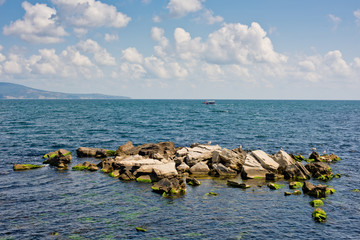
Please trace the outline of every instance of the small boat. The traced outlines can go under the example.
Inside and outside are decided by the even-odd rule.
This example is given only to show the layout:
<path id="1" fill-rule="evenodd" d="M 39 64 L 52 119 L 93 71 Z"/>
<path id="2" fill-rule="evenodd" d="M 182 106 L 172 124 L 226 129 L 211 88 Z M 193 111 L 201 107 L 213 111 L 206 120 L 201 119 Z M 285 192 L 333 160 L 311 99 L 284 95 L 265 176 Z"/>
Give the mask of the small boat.
<path id="1" fill-rule="evenodd" d="M 210 105 L 214 105 L 215 103 L 215 101 L 211 101 L 205 100 L 207 101 L 203 101 L 202 104 Z"/>

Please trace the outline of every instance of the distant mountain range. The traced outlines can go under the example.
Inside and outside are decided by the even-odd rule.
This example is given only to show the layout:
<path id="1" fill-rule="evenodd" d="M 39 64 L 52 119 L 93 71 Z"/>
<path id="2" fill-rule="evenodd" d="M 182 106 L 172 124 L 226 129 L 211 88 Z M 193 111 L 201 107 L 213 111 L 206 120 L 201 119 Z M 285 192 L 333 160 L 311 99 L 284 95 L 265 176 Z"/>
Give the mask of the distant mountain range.
<path id="1" fill-rule="evenodd" d="M 114 96 L 99 94 L 73 94 L 57 92 L 46 91 L 27 87 L 22 85 L 4 82 L 0 82 L 0 99 L 129 99 L 129 97 L 119 96 Z"/>

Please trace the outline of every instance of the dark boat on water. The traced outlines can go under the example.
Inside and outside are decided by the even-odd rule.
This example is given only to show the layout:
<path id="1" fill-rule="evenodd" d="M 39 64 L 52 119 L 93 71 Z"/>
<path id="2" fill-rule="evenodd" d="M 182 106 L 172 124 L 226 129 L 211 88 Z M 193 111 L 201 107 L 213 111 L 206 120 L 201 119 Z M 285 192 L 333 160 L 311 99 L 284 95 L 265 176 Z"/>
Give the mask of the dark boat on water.
<path id="1" fill-rule="evenodd" d="M 214 105 L 215 103 L 215 101 L 211 101 L 205 100 L 207 101 L 203 101 L 202 104 L 210 105 Z"/>

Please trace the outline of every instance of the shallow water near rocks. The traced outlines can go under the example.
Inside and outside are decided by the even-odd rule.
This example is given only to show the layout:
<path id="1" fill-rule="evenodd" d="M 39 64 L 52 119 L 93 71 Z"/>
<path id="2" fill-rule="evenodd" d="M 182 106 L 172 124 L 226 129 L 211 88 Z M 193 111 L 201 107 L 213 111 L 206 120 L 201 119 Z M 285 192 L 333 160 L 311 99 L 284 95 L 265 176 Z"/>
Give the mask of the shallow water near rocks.
<path id="1" fill-rule="evenodd" d="M 356 188 L 360 189 L 360 101 L 272 101 L 218 100 L 215 105 L 203 105 L 197 100 L 1 100 L 0 108 L 0 239 L 220 239 L 288 239 L 292 238 L 307 239 L 357 239 L 360 235 L 360 194 L 350 191 Z M 278 181 L 286 186 L 280 190 L 270 190 L 263 181 L 246 181 L 252 187 L 246 190 L 227 187 L 225 179 L 213 178 L 201 179 L 203 185 L 196 187 L 188 186 L 185 195 L 175 199 L 167 199 L 151 191 L 150 184 L 120 181 L 100 172 L 59 171 L 49 166 L 39 169 L 15 173 L 11 167 L 16 163 L 41 163 L 43 154 L 63 147 L 73 153 L 73 165 L 88 160 L 97 163 L 95 159 L 77 159 L 74 151 L 81 146 L 114 149 L 130 140 L 135 144 L 165 141 L 172 141 L 178 146 L 188 146 L 194 142 L 218 144 L 229 149 L 242 145 L 244 149 L 261 149 L 272 155 L 282 148 L 289 153 L 309 154 L 314 146 L 320 152 L 335 153 L 343 159 L 339 162 L 331 165 L 333 172 L 342 174 L 341 179 L 334 179 L 326 183 L 334 187 L 337 192 L 325 199 L 323 208 L 329 217 L 325 224 L 315 223 L 311 216 L 313 209 L 308 203 L 314 198 L 304 195 L 284 197 L 284 191 L 290 191 L 287 180 Z M 147 232 L 136 232 L 136 227 L 146 228 Z M 210 192 L 216 192 L 217 196 L 206 195 Z M 315 184 L 323 182 L 312 180 Z"/>

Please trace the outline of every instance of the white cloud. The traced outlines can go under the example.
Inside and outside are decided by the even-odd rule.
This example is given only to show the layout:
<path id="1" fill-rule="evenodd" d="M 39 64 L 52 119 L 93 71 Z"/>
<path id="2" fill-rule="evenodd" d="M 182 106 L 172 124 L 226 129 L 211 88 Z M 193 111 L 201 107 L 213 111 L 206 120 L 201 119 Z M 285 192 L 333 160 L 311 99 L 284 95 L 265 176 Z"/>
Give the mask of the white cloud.
<path id="1" fill-rule="evenodd" d="M 11 54 L 8 56 L 8 60 L 4 62 L 3 69 L 5 73 L 10 74 L 21 74 L 22 72 L 22 66 L 21 66 L 23 61 L 22 61 L 21 57 L 15 54 Z"/>
<path id="2" fill-rule="evenodd" d="M 122 77 L 126 79 L 139 79 L 145 76 L 146 72 L 146 71 L 142 65 L 140 64 L 134 64 L 126 62 L 125 62 L 120 65 L 120 72 Z M 117 73 L 116 76 L 117 77 L 118 77 Z M 114 74 L 113 75 L 114 77 Z"/>
<path id="3" fill-rule="evenodd" d="M 333 14 L 329 14 L 328 16 L 331 21 L 333 24 L 333 30 L 336 30 L 338 26 L 341 22 L 342 21 L 340 17 L 334 16 Z"/>
<path id="4" fill-rule="evenodd" d="M 154 56 L 149 57 L 145 58 L 145 62 L 144 65 L 147 70 L 154 75 L 159 78 L 169 78 L 170 76 L 167 70 L 166 71 L 165 63 L 164 61 Z"/>
<path id="5" fill-rule="evenodd" d="M 353 12 L 353 13 L 356 19 L 356 23 L 360 26 L 360 9 L 357 10 Z"/>
<path id="6" fill-rule="evenodd" d="M 118 35 L 112 34 L 105 34 L 104 40 L 108 42 L 115 41 L 119 39 Z"/>
<path id="7" fill-rule="evenodd" d="M 128 62 L 133 63 L 142 63 L 143 61 L 143 56 L 138 52 L 136 48 L 132 47 L 131 47 L 122 51 L 122 59 L 123 59 Z"/>
<path id="8" fill-rule="evenodd" d="M 79 28 L 100 27 L 112 27 L 119 28 L 127 26 L 131 19 L 127 15 L 117 11 L 116 7 L 111 5 L 105 4 L 99 1 L 93 0 L 53 0 L 51 1 L 59 7 L 59 11 L 58 16 L 63 20 L 69 24 Z"/>
<path id="9" fill-rule="evenodd" d="M 150 4 L 151 2 L 151 0 L 142 0 L 142 3 L 145 4 Z"/>
<path id="10" fill-rule="evenodd" d="M 98 64 L 103 65 L 109 65 L 107 66 L 115 65 L 116 63 L 115 58 L 109 54 L 109 53 L 106 49 L 101 47 L 96 41 L 89 39 L 85 40 L 87 41 L 83 41 L 79 42 L 77 46 L 83 51 L 88 53 L 92 53 L 94 55 L 94 59 Z"/>
<path id="11" fill-rule="evenodd" d="M 254 62 L 278 63 L 283 63 L 287 61 L 287 57 L 274 51 L 270 38 L 266 37 L 266 33 L 259 24 L 254 22 L 250 27 L 238 23 L 236 24 L 226 24 L 219 30 L 210 34 L 207 41 L 206 57 L 210 62 L 219 63 L 232 63 L 249 64 Z"/>
<path id="12" fill-rule="evenodd" d="M 3 33 L 6 35 L 15 35 L 26 41 L 34 43 L 57 43 L 63 41 L 63 37 L 67 35 L 65 29 L 56 23 L 56 10 L 48 7 L 44 4 L 37 3 L 33 5 L 26 1 L 22 3 L 22 6 L 26 12 L 24 16 L 23 20 L 16 20 L 15 22 L 11 22 L 9 26 L 5 26 L 3 29 Z"/>
<path id="13" fill-rule="evenodd" d="M 151 38 L 159 43 L 161 46 L 166 47 L 167 47 L 169 43 L 168 39 L 164 36 L 164 29 L 156 27 L 153 27 L 151 30 Z"/>
<path id="14" fill-rule="evenodd" d="M 0 0 L 0 6 L 4 4 L 6 1 L 7 0 Z"/>
<path id="15" fill-rule="evenodd" d="M 203 14 L 202 16 L 208 24 L 211 24 L 220 23 L 224 21 L 224 18 L 220 16 L 214 16 L 214 15 L 213 11 L 209 10 L 210 9 L 205 9 Z"/>
<path id="16" fill-rule="evenodd" d="M 167 6 L 168 10 L 169 8 L 170 16 L 172 17 L 176 17 L 176 18 L 185 16 L 186 15 L 192 12 L 196 12 L 202 9 L 203 7 L 201 2 L 203 1 L 201 0 L 170 0 L 170 1 Z"/>
<path id="17" fill-rule="evenodd" d="M 0 62 L 2 62 L 6 60 L 6 58 L 1 52 L 0 54 Z"/>
<path id="18" fill-rule="evenodd" d="M 85 28 L 74 28 L 73 30 L 75 34 L 79 37 L 85 36 L 88 32 L 89 31 Z"/>
<path id="19" fill-rule="evenodd" d="M 175 46 L 176 44 L 176 51 L 180 58 L 181 59 L 188 60 L 200 58 L 202 53 L 205 51 L 205 44 L 202 43 L 200 37 L 193 39 L 191 39 L 191 35 L 183 29 L 181 28 L 176 28 L 174 32 Z"/>

